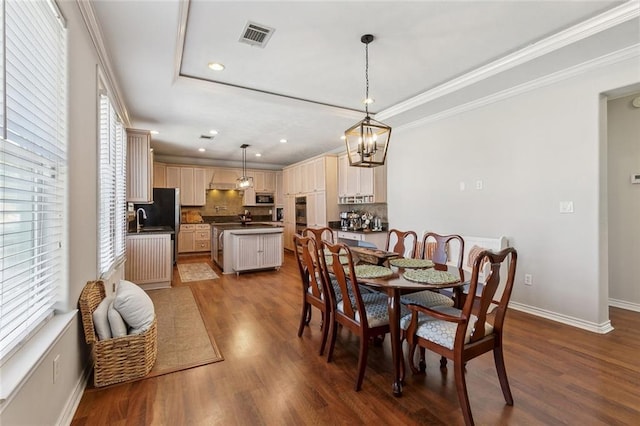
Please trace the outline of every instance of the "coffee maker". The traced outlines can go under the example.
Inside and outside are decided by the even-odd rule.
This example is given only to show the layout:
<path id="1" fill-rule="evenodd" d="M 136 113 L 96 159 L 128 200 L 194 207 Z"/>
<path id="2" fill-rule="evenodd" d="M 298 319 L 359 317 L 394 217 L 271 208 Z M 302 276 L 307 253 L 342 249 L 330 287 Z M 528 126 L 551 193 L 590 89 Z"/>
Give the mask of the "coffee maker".
<path id="1" fill-rule="evenodd" d="M 348 230 L 349 226 L 349 213 L 347 212 L 341 212 L 340 215 L 340 224 L 341 230 L 345 231 Z"/>

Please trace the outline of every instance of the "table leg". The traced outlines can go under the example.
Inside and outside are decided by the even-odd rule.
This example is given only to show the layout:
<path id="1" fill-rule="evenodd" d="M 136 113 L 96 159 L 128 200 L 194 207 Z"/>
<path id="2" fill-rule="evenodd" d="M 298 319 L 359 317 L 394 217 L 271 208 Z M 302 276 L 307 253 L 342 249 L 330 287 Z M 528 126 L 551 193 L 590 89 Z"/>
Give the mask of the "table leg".
<path id="1" fill-rule="evenodd" d="M 394 380 L 392 386 L 393 395 L 397 397 L 402 395 L 401 367 L 402 359 L 401 337 L 400 328 L 400 290 L 397 288 L 390 288 L 388 291 L 388 309 L 391 341 L 392 355 L 394 374 Z"/>

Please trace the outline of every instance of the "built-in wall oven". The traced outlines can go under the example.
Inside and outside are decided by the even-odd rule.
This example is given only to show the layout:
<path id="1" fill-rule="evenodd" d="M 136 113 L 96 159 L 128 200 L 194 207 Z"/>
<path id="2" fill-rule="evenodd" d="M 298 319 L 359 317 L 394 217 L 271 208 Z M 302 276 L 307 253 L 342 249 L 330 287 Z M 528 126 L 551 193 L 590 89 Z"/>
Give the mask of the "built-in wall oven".
<path id="1" fill-rule="evenodd" d="M 295 197 L 295 215 L 296 233 L 301 234 L 303 229 L 307 228 L 307 210 L 306 197 Z"/>

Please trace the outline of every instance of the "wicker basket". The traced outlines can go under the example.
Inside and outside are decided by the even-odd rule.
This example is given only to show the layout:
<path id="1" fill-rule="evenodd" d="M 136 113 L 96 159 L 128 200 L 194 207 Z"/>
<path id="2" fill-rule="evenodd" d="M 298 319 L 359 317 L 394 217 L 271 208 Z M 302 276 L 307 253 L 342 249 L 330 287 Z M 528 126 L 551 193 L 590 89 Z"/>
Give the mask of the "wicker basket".
<path id="1" fill-rule="evenodd" d="M 94 363 L 94 386 L 100 387 L 135 379 L 146 376 L 151 370 L 156 360 L 157 354 L 157 326 L 155 317 L 150 328 L 142 334 L 104 340 L 97 340 L 92 314 L 99 304 L 106 297 L 103 281 L 89 281 L 81 292 L 79 302 L 86 342 L 92 346 L 92 355 Z"/>

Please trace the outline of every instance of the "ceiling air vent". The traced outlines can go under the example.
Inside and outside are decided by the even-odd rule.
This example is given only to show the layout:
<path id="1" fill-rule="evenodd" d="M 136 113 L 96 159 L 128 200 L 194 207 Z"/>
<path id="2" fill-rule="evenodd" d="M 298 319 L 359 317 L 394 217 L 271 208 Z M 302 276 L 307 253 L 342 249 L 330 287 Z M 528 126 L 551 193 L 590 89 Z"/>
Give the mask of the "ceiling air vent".
<path id="1" fill-rule="evenodd" d="M 253 46 L 264 47 L 272 35 L 275 29 L 263 25 L 248 21 L 239 40 L 240 42 L 248 44 Z"/>
<path id="2" fill-rule="evenodd" d="M 202 134 L 201 136 L 200 134 L 200 139 L 211 140 L 215 139 L 214 138 L 214 135 L 212 135 Z"/>

